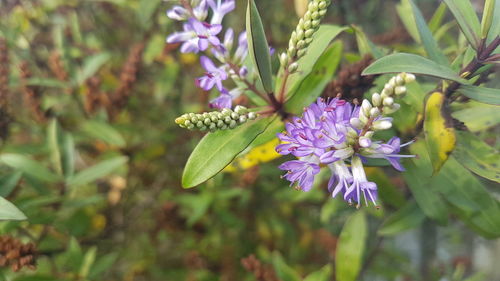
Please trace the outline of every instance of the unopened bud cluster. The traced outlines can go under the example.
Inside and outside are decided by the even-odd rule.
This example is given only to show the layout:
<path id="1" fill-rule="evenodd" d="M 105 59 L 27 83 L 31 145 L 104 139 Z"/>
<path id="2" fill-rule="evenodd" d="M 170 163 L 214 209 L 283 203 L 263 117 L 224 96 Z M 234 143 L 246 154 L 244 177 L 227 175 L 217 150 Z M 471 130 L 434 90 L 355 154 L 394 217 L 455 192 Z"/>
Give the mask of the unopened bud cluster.
<path id="1" fill-rule="evenodd" d="M 359 129 L 363 129 L 368 125 L 370 130 L 376 131 L 388 129 L 392 127 L 392 118 L 382 118 L 381 116 L 385 114 L 390 114 L 395 112 L 400 108 L 400 104 L 394 102 L 395 98 L 404 96 L 407 91 L 406 84 L 415 81 L 415 75 L 407 73 L 400 73 L 390 79 L 388 83 L 386 83 L 381 93 L 375 93 L 372 95 L 371 102 L 366 99 L 362 102 L 358 118 L 352 118 L 350 122 L 352 126 Z M 367 131 L 364 137 L 370 137 L 370 131 Z"/>
<path id="2" fill-rule="evenodd" d="M 293 31 L 289 42 L 289 46 L 287 52 L 280 55 L 280 62 L 282 66 L 287 67 L 288 72 L 293 73 L 298 70 L 298 65 L 297 60 L 304 56 L 307 52 L 307 48 L 313 40 L 312 38 L 314 34 L 319 28 L 321 20 L 327 12 L 327 9 L 331 2 L 330 0 L 314 0 L 309 3 L 307 13 L 300 19 L 295 31 Z"/>
<path id="3" fill-rule="evenodd" d="M 199 114 L 192 113 L 188 113 L 178 117 L 175 121 L 181 128 L 185 128 L 191 130 L 209 131 L 213 132 L 219 130 L 233 129 L 249 120 L 253 120 L 257 118 L 257 114 L 254 112 L 249 112 L 247 108 L 242 106 L 236 106 L 234 110 L 225 108 L 220 111 L 207 112 Z"/>

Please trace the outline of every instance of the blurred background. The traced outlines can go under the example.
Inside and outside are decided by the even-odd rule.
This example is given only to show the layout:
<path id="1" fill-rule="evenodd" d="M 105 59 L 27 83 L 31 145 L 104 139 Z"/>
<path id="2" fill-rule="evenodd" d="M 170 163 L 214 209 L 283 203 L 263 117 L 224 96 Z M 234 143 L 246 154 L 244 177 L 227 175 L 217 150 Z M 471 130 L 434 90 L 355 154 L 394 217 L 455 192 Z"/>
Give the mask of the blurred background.
<path id="1" fill-rule="evenodd" d="M 0 195 L 12 202 L 27 215 L 28 221 L 0 223 L 0 280 L 32 281 L 55 280 L 123 280 L 127 281 L 184 280 L 237 280 L 284 281 L 283 272 L 303 277 L 334 263 L 338 237 L 346 218 L 357 210 L 338 199 L 332 199 L 326 189 L 327 177 L 309 193 L 297 192 L 281 179 L 273 143 L 261 146 L 221 174 L 196 189 L 184 190 L 180 184 L 183 166 L 202 134 L 178 128 L 173 120 L 182 113 L 207 111 L 207 101 L 216 96 L 195 87 L 194 79 L 204 73 L 195 54 L 180 54 L 178 45 L 165 44 L 165 37 L 182 27 L 164 14 L 174 3 L 158 0 L 0 0 Z M 382 209 L 367 208 L 369 231 L 358 280 L 500 280 L 500 242 L 493 237 L 475 232 L 457 217 L 456 206 L 450 206 L 442 221 L 427 219 L 414 203 L 404 176 L 387 167 L 369 169 L 370 178 L 382 189 Z M 357 25 L 374 44 L 388 49 L 418 53 L 422 51 L 401 21 L 400 1 L 383 0 L 335 0 L 324 22 L 340 25 Z M 354 34 L 344 34 L 338 39 L 343 45 L 339 68 L 325 92 L 325 97 L 341 88 L 357 99 L 368 89 L 383 84 L 387 77 L 360 78 L 360 71 L 374 60 L 361 50 Z M 302 10 L 302 0 L 258 0 L 257 4 L 261 12 L 270 44 L 279 51 L 283 50 Z M 468 109 L 454 117 L 482 131 L 490 144 L 498 148 L 498 110 L 490 108 L 487 114 Z M 459 51 L 458 29 L 452 22 L 450 13 L 443 10 L 435 31 L 445 52 L 452 57 Z M 237 9 L 225 19 L 224 25 L 243 32 L 246 1 L 237 0 Z M 378 231 L 382 223 L 404 206 L 410 215 L 382 233 Z M 416 1 L 427 20 L 434 16 L 440 3 L 432 0 Z M 397 127 L 411 139 L 418 116 Z M 437 84 L 431 80 L 414 90 L 421 99 Z M 498 186 L 486 181 L 485 185 L 498 199 Z M 482 11 L 483 1 L 475 1 L 478 14 Z M 61 184 L 59 177 L 70 179 Z"/>

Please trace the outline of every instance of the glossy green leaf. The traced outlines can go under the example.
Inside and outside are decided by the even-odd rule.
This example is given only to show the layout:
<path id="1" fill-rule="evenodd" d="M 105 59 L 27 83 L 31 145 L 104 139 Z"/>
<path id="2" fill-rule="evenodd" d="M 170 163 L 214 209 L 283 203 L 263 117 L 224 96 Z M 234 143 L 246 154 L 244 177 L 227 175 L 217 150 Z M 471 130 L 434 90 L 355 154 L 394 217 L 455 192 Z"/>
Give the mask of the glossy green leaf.
<path id="1" fill-rule="evenodd" d="M 460 121 L 465 123 L 466 127 L 472 132 L 477 132 L 491 128 L 497 126 L 500 122 L 500 110 L 498 110 L 498 106 L 479 103 L 477 103 L 469 108 L 464 109 L 453 112 L 452 116 Z"/>
<path id="2" fill-rule="evenodd" d="M 424 130 L 426 143 L 434 172 L 435 173 L 439 172 L 442 166 L 447 160 L 454 149 L 456 144 L 456 137 L 452 119 L 445 107 L 445 97 L 443 93 L 435 92 L 428 97 L 425 108 Z"/>
<path id="3" fill-rule="evenodd" d="M 229 165 L 234 158 L 245 149 L 254 141 L 256 137 L 263 133 L 275 117 L 270 117 L 248 122 L 232 130 L 225 130 L 207 134 L 198 144 L 190 156 L 185 167 L 182 179 L 182 184 L 184 188 L 190 188 L 198 185 L 213 177 L 228 165 Z"/>
<path id="4" fill-rule="evenodd" d="M 434 13 L 432 17 L 429 21 L 428 26 L 429 28 L 432 33 L 436 32 L 441 25 L 445 15 L 446 15 L 446 10 L 447 12 L 446 5 L 443 3 L 441 3 Z"/>
<path id="5" fill-rule="evenodd" d="M 407 184 L 410 189 L 413 196 L 423 213 L 443 225 L 447 223 L 448 217 L 448 209 L 444 199 L 439 195 L 440 186 L 431 186 L 429 183 L 432 178 L 433 169 L 429 158 L 425 143 L 425 140 L 420 140 L 409 146 L 411 154 L 418 156 L 416 157 L 404 162 L 406 170 L 403 175 Z"/>
<path id="6" fill-rule="evenodd" d="M 112 56 L 108 53 L 101 53 L 93 55 L 85 59 L 83 66 L 79 73 L 78 73 L 76 82 L 80 85 L 84 83 L 87 79 L 94 75 L 111 57 Z"/>
<path id="7" fill-rule="evenodd" d="M 485 0 L 484 8 L 481 23 L 481 39 L 487 38 L 491 25 L 493 21 L 493 17 L 495 8 L 495 4 L 496 0 Z"/>
<path id="8" fill-rule="evenodd" d="M 283 258 L 278 252 L 274 252 L 272 258 L 272 262 L 277 275 L 280 280 L 285 281 L 300 281 L 302 280 L 297 272 L 296 272 L 289 266 L 288 266 Z"/>
<path id="9" fill-rule="evenodd" d="M 13 172 L 15 173 L 11 173 L 1 176 L 0 179 L 0 196 L 5 197 L 7 197 L 14 189 L 18 184 L 22 176 L 22 172 Z"/>
<path id="10" fill-rule="evenodd" d="M 71 134 L 67 133 L 65 133 L 62 138 L 61 147 L 61 156 L 63 175 L 64 173 L 65 178 L 69 178 L 70 177 L 74 174 L 75 168 L 75 147 L 74 140 Z"/>
<path id="11" fill-rule="evenodd" d="M 412 0 L 404 0 L 409 2 L 411 7 L 417 28 L 423 45 L 429 58 L 434 61 L 440 64 L 445 65 L 449 65 L 448 60 L 441 50 L 439 46 L 428 27 L 424 18 L 419 8 L 415 4 Z"/>
<path id="12" fill-rule="evenodd" d="M 486 234 L 490 238 L 496 238 L 500 237 L 500 216 L 497 215 L 500 213 L 500 205 L 497 199 L 495 199 L 480 181 L 469 171 L 460 164 L 454 157 L 450 157 L 439 175 L 433 178 L 430 184 L 440 186 L 441 191 L 445 199 L 462 211 L 461 215 L 465 222 L 481 230 L 483 235 Z M 455 184 L 459 182 L 462 184 Z"/>
<path id="13" fill-rule="evenodd" d="M 58 176 L 36 161 L 23 155 L 6 153 L 1 155 L 0 156 L 0 162 L 7 165 L 32 177 L 42 181 L 49 182 L 54 182 L 59 180 Z"/>
<path id="14" fill-rule="evenodd" d="M 82 130 L 89 136 L 100 140 L 110 145 L 118 147 L 124 147 L 126 144 L 125 140 L 121 134 L 113 127 L 107 123 L 95 120 L 91 120 L 83 123 Z"/>
<path id="15" fill-rule="evenodd" d="M 22 211 L 21 211 L 15 206 L 13 204 L 2 197 L 0 197 L 0 220 L 23 220 L 27 219 L 27 218 Z"/>
<path id="16" fill-rule="evenodd" d="M 47 135 L 47 141 L 49 148 L 52 162 L 56 171 L 61 174 L 67 177 L 73 174 L 74 170 L 74 144 L 72 136 L 68 133 L 64 132 L 60 127 L 55 119 L 49 123 Z"/>
<path id="17" fill-rule="evenodd" d="M 347 27 L 332 25 L 321 25 L 320 27 L 313 36 L 313 40 L 307 49 L 307 53 L 298 61 L 299 65 L 298 71 L 289 77 L 287 88 L 288 86 L 287 98 L 289 99 L 296 94 L 302 82 L 309 77 L 309 75 L 320 61 L 319 60 L 324 58 L 325 52 L 329 47 L 331 42 L 340 34 L 348 29 Z M 334 63 L 341 58 L 329 58 L 332 59 L 331 63 Z M 278 80 L 277 87 L 279 87 L 281 81 Z M 279 89 L 275 90 L 279 92 Z"/>
<path id="18" fill-rule="evenodd" d="M 483 87 L 468 85 L 462 85 L 457 91 L 465 96 L 480 102 L 495 105 L 500 105 L 500 89 L 487 88 Z"/>
<path id="19" fill-rule="evenodd" d="M 341 281 L 356 281 L 362 265 L 368 231 L 367 221 L 363 211 L 357 211 L 348 218 L 343 228 L 338 241 L 335 260 L 336 270 L 336 280 Z"/>
<path id="20" fill-rule="evenodd" d="M 285 104 L 285 108 L 287 112 L 298 114 L 307 106 L 317 99 L 317 97 L 321 95 L 325 87 L 331 80 L 340 63 L 343 46 L 342 43 L 338 42 L 330 46 L 317 61 L 309 75 L 300 83 L 294 93 Z"/>
<path id="21" fill-rule="evenodd" d="M 421 42 L 420 34 L 416 25 L 416 21 L 409 1 L 405 0 L 403 0 L 398 5 L 397 3 L 396 8 L 399 18 L 405 27 L 407 31 L 410 35 L 415 41 L 415 42 L 420 44 Z"/>
<path id="22" fill-rule="evenodd" d="M 327 281 L 331 280 L 331 277 L 333 273 L 333 270 L 331 265 L 325 265 L 324 267 L 319 270 L 308 275 L 303 281 Z"/>
<path id="23" fill-rule="evenodd" d="M 271 67 L 271 61 L 269 48 L 260 16 L 254 0 L 248 0 L 246 19 L 246 27 L 247 33 L 249 54 L 254 64 L 256 70 L 264 88 L 267 93 L 273 93 L 273 75 Z"/>
<path id="24" fill-rule="evenodd" d="M 93 246 L 86 252 L 83 258 L 81 266 L 79 272 L 79 276 L 81 276 L 85 280 L 89 273 L 91 268 L 95 261 L 96 260 L 97 248 L 96 246 Z"/>
<path id="25" fill-rule="evenodd" d="M 443 0 L 447 5 L 457 21 L 460 28 L 467 39 L 474 49 L 477 49 L 479 45 L 480 23 L 476 14 L 474 8 L 469 0 Z"/>
<path id="26" fill-rule="evenodd" d="M 439 64 L 426 58 L 416 55 L 404 53 L 397 53 L 381 58 L 373 63 L 363 71 L 363 75 L 368 75 L 388 73 L 393 73 L 406 72 L 431 76 L 454 81 L 464 84 L 470 84 L 467 80 L 461 78 L 450 68 Z"/>
<path id="27" fill-rule="evenodd" d="M 480 176 L 500 183 L 500 156 L 499 152 L 487 144 L 471 133 L 459 131 L 457 132 L 458 138 L 458 145 L 453 155 L 462 165 L 471 171 Z"/>
<path id="28" fill-rule="evenodd" d="M 359 51 L 361 55 L 370 54 L 375 58 L 380 58 L 384 56 L 384 53 L 369 39 L 365 33 L 361 28 L 357 26 L 353 26 L 353 30 L 354 30 L 356 36 L 356 40 L 358 47 Z"/>
<path id="29" fill-rule="evenodd" d="M 128 160 L 128 158 L 123 156 L 119 156 L 108 160 L 103 161 L 95 165 L 81 171 L 77 173 L 73 176 L 68 179 L 67 183 L 69 187 L 74 188 L 88 184 L 93 182 L 108 175 L 125 164 Z"/>
<path id="30" fill-rule="evenodd" d="M 489 32 L 488 31 L 487 44 L 488 44 L 498 36 L 500 36 L 500 1 L 496 0 L 495 3 L 492 19 L 492 23 Z"/>
<path id="31" fill-rule="evenodd" d="M 425 220 L 425 216 L 415 202 L 410 202 L 402 208 L 393 214 L 388 217 L 383 223 L 379 230 L 377 234 L 387 236 L 394 235 L 417 227 Z"/>

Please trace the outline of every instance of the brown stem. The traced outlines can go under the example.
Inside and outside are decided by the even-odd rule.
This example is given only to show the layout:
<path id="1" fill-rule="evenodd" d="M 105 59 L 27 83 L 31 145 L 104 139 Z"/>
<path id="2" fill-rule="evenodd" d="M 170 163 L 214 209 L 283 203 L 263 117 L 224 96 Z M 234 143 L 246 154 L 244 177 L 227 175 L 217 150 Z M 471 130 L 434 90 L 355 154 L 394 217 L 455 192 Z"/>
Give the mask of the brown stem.
<path id="1" fill-rule="evenodd" d="M 497 36 L 489 45 L 485 47 L 485 42 L 483 41 L 478 49 L 478 53 L 476 57 L 464 68 L 460 71 L 460 76 L 464 78 L 468 78 L 474 76 L 475 72 L 479 70 L 485 63 L 500 44 L 500 36 Z M 446 97 L 448 98 L 462 85 L 457 82 L 452 82 L 448 87 L 445 92 Z"/>

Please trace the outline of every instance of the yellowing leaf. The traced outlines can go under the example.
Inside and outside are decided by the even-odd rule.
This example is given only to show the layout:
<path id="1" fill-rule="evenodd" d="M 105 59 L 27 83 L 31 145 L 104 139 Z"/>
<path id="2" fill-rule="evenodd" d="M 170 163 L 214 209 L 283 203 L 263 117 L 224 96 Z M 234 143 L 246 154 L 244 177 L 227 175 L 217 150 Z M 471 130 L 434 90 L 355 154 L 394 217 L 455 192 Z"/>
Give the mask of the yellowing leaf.
<path id="1" fill-rule="evenodd" d="M 429 155 L 433 168 L 434 174 L 438 172 L 442 166 L 447 160 L 449 156 L 454 149 L 456 144 L 456 137 L 451 118 L 446 112 L 443 106 L 445 97 L 443 93 L 437 92 L 433 92 L 429 97 L 426 103 L 425 110 L 424 131 Z"/>
<path id="2" fill-rule="evenodd" d="M 281 157 L 281 155 L 275 151 L 275 147 L 279 144 L 279 139 L 275 138 L 268 142 L 258 146 L 250 150 L 249 152 L 238 158 L 230 165 L 223 170 L 226 172 L 235 172 L 239 170 L 245 170 L 255 166 L 261 163 L 265 163 Z"/>

